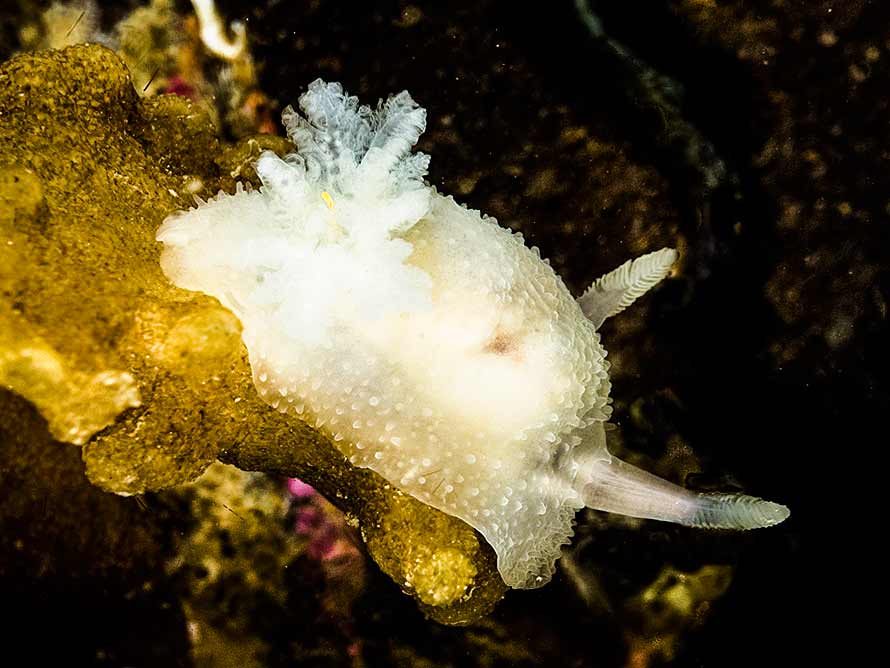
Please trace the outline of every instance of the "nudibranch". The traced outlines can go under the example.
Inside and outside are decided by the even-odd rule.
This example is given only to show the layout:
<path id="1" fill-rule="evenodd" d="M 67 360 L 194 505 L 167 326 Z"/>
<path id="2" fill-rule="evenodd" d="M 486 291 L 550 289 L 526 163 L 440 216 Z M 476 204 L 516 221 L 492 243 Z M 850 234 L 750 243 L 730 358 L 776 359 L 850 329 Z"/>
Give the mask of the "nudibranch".
<path id="1" fill-rule="evenodd" d="M 164 272 L 177 286 L 214 296 L 240 318 L 255 385 L 264 400 L 277 410 L 322 428 L 354 466 L 370 468 L 403 491 L 474 526 L 496 550 L 500 575 L 510 587 L 533 588 L 550 580 L 561 547 L 572 536 L 575 513 L 584 507 L 695 526 L 745 529 L 775 525 L 789 516 L 787 507 L 745 495 L 703 494 L 689 491 L 615 458 L 606 448 L 604 425 L 610 416 L 608 363 L 596 329 L 664 277 L 677 257 L 667 248 L 628 262 L 595 282 L 577 301 L 540 253 L 494 220 L 461 205 L 423 182 L 430 158 L 411 150 L 426 126 L 425 111 L 404 91 L 372 108 L 345 94 L 340 85 L 316 80 L 299 99 L 303 115 L 287 107 L 282 119 L 297 150 L 283 159 L 267 151 L 255 163 L 262 188 L 241 187 L 169 217 L 158 231 Z"/>

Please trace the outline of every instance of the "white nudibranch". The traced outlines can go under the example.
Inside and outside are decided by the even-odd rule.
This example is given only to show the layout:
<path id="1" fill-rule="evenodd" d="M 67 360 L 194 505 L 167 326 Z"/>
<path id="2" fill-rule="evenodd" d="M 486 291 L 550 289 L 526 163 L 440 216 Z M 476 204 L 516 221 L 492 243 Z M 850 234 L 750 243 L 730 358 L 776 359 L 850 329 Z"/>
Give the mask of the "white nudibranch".
<path id="1" fill-rule="evenodd" d="M 299 100 L 303 115 L 288 107 L 282 119 L 297 150 L 283 159 L 268 151 L 255 165 L 263 186 L 258 190 L 240 187 L 166 219 L 156 237 L 165 244 L 161 261 L 164 272 L 178 286 L 212 295 L 240 318 L 256 387 L 271 407 L 322 428 L 354 466 L 371 468 L 398 488 L 476 528 L 496 550 L 499 571 L 507 584 L 521 589 L 539 586 L 550 579 L 561 545 L 569 541 L 576 512 L 583 507 L 695 526 L 746 529 L 777 524 L 790 514 L 786 507 L 743 495 L 707 495 L 686 490 L 615 458 L 607 451 L 603 425 L 610 418 L 608 363 L 596 328 L 666 276 L 677 255 L 666 248 L 626 264 L 600 279 L 577 302 L 538 251 L 495 221 L 440 194 L 424 182 L 429 157 L 411 149 L 425 128 L 425 113 L 405 91 L 370 109 L 344 93 L 340 85 L 316 80 Z"/>

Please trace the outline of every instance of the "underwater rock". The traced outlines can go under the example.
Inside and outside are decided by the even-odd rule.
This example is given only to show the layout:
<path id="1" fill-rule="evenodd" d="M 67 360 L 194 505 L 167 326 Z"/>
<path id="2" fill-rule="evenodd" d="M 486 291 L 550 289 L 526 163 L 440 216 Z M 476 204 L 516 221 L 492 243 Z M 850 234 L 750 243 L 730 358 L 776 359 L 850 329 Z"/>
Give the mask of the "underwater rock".
<path id="1" fill-rule="evenodd" d="M 624 614 L 634 621 L 625 630 L 628 647 L 627 666 L 668 665 L 676 659 L 677 648 L 684 633 L 702 623 L 707 616 L 711 604 L 725 593 L 732 580 L 732 567 L 725 565 L 706 565 L 693 572 L 684 572 L 672 566 L 664 567 L 652 583 L 625 604 Z"/>
<path id="2" fill-rule="evenodd" d="M 817 364 L 843 370 L 847 363 L 826 364 L 836 353 L 855 361 L 862 342 L 887 315 L 885 219 L 889 208 L 885 194 L 890 184 L 886 175 L 882 146 L 889 117 L 886 96 L 888 42 L 872 27 L 887 24 L 882 8 L 859 0 L 842 3 L 829 11 L 811 3 L 775 3 L 756 12 L 743 3 L 708 3 L 685 0 L 672 7 L 704 44 L 729 52 L 750 74 L 752 99 L 763 119 L 761 134 L 750 158 L 760 188 L 771 206 L 766 215 L 776 222 L 773 263 L 763 292 L 783 326 L 769 347 L 776 368 Z M 843 91 L 844 105 L 825 91 Z"/>
<path id="3" fill-rule="evenodd" d="M 214 300 L 173 287 L 161 273 L 155 231 L 165 216 L 189 204 L 194 194 L 206 197 L 250 173 L 244 165 L 258 150 L 280 146 L 280 139 L 256 137 L 222 152 L 204 113 L 183 98 L 139 98 L 120 59 L 100 45 L 75 47 L 19 56 L 0 67 L 0 333 L 0 383 L 23 393 L 43 414 L 59 437 L 77 425 L 68 442 L 81 443 L 87 476 L 96 485 L 119 494 L 138 494 L 194 480 L 216 457 L 242 468 L 303 478 L 356 520 L 373 557 L 402 588 L 418 597 L 426 614 L 447 623 L 465 623 L 488 611 L 504 592 L 490 548 L 470 527 L 394 490 L 373 472 L 354 470 L 328 440 L 302 423 L 285 419 L 260 400 L 253 386 L 237 320 Z M 87 380 L 97 385 L 90 402 L 73 401 L 70 388 Z"/>
<path id="4" fill-rule="evenodd" d="M 63 661 L 81 665 L 96 665 L 97 656 L 105 656 L 107 665 L 175 666 L 188 647 L 185 618 L 162 570 L 171 542 L 167 514 L 147 511 L 134 499 L 107 494 L 87 481 L 78 448 L 53 440 L 45 420 L 27 400 L 0 386 L 0 592 L 7 615 L 4 621 L 4 663 L 50 665 Z M 52 635 L 52 642 L 34 642 L 36 628 Z M 132 629 L 149 629 L 153 634 L 131 633 Z M 88 618 L 88 623 L 78 624 L 77 618 Z"/>

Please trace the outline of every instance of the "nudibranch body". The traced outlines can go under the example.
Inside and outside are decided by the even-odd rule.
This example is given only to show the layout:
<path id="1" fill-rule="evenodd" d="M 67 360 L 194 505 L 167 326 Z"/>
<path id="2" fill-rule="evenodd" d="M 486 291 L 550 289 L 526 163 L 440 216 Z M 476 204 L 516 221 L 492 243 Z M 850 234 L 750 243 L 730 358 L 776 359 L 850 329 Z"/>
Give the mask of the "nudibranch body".
<path id="1" fill-rule="evenodd" d="M 561 546 L 570 539 L 575 514 L 583 506 L 697 526 L 751 528 L 779 523 L 789 514 L 785 507 L 747 496 L 705 495 L 690 492 L 616 459 L 605 448 L 604 424 L 610 416 L 608 365 L 596 328 L 667 274 L 677 254 L 669 248 L 629 262 L 596 282 L 576 301 L 546 261 L 496 221 L 464 207 L 423 183 L 429 157 L 411 150 L 425 127 L 425 113 L 405 91 L 370 109 L 344 93 L 340 86 L 317 80 L 299 100 L 305 117 L 288 107 L 282 118 L 298 151 L 282 159 L 267 151 L 256 162 L 263 188 L 226 193 L 167 219 L 159 231 L 164 272 L 177 286 L 210 294 L 239 316 L 256 386 L 264 400 L 279 410 L 325 430 L 354 465 L 370 468 L 407 493 L 472 525 L 495 548 L 502 579 L 511 587 L 536 587 L 550 579 Z"/>

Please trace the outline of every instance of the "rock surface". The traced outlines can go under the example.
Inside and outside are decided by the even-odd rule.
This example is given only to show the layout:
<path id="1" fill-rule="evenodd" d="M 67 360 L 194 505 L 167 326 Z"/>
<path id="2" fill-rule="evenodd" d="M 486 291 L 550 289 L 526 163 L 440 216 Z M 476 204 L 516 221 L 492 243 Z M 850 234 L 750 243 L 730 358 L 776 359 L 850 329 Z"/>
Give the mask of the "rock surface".
<path id="1" fill-rule="evenodd" d="M 183 97 L 138 97 L 125 68 L 113 52 L 98 46 L 75 47 L 20 56 L 0 68 L 0 254 L 0 382 L 30 401 L 46 419 L 53 439 L 81 447 L 88 479 L 102 489 L 129 496 L 193 481 L 217 457 L 243 468 L 303 478 L 359 521 L 372 555 L 397 583 L 418 598 L 430 616 L 451 623 L 467 621 L 490 609 L 504 591 L 487 545 L 469 527 L 397 492 L 372 473 L 352 468 L 324 438 L 301 422 L 286 419 L 260 401 L 253 386 L 237 319 L 211 299 L 172 287 L 161 273 L 154 233 L 166 214 L 189 205 L 193 194 L 207 196 L 232 185 L 261 147 L 282 148 L 283 140 L 271 136 L 245 140 L 229 150 L 221 149 L 210 122 Z"/>

